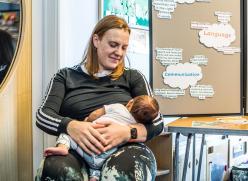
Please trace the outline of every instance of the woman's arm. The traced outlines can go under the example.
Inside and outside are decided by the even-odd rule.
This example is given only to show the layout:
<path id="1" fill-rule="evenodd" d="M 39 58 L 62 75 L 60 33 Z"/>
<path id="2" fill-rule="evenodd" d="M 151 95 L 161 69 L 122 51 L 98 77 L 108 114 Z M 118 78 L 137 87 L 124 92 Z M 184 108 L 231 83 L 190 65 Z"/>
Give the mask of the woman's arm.
<path id="1" fill-rule="evenodd" d="M 37 111 L 36 116 L 37 120 L 36 123 L 37 127 L 38 127 L 45 132 L 52 135 L 58 135 L 61 133 L 66 133 L 66 129 L 67 125 L 72 119 L 68 117 L 64 117 L 59 115 L 59 111 L 65 94 L 65 79 L 63 73 L 63 71 L 59 71 L 51 80 L 47 89 L 46 94 L 40 107 Z"/>
<path id="2" fill-rule="evenodd" d="M 65 95 L 66 89 L 66 82 L 64 72 L 60 71 L 52 78 L 49 85 L 45 96 L 42 104 L 38 110 L 36 115 L 37 119 L 36 123 L 37 127 L 38 127 L 44 131 L 49 134 L 55 135 L 59 135 L 61 133 L 68 133 L 84 150 L 90 154 L 92 154 L 92 152 L 97 153 L 104 151 L 104 145 L 106 141 L 102 136 L 95 128 L 99 127 L 99 125 L 92 124 L 92 123 L 75 120 L 68 117 L 64 117 L 59 115 L 59 111 Z"/>
<path id="3" fill-rule="evenodd" d="M 131 93 L 132 97 L 135 97 L 141 95 L 146 95 L 153 96 L 153 94 L 149 84 L 146 79 L 144 75 L 140 72 L 136 70 L 130 70 L 131 72 L 129 75 Z M 136 124 L 135 123 L 134 127 L 138 126 L 137 127 L 138 138 L 134 140 L 130 140 L 134 142 L 139 142 L 141 138 L 141 140 L 145 141 L 149 140 L 163 132 L 164 126 L 164 125 L 161 119 L 160 119 L 155 122 L 150 121 L 153 123 L 143 125 Z M 145 134 L 146 136 L 145 140 L 143 140 Z"/>

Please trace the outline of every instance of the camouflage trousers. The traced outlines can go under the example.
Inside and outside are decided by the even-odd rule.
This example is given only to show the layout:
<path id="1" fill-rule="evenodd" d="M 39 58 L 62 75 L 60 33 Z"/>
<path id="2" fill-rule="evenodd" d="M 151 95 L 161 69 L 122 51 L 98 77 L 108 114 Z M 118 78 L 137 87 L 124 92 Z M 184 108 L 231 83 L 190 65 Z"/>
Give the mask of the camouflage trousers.
<path id="1" fill-rule="evenodd" d="M 149 148 L 143 144 L 135 143 L 128 143 L 118 148 L 118 150 L 110 156 L 102 166 L 100 180 L 103 181 L 154 181 L 156 176 L 157 167 L 155 158 L 153 154 Z M 87 164 L 84 161 L 77 153 L 70 149 L 70 153 L 66 156 L 49 156 L 42 162 L 40 167 L 37 171 L 36 177 L 35 181 L 88 181 L 89 177 L 88 175 L 89 171 Z"/>

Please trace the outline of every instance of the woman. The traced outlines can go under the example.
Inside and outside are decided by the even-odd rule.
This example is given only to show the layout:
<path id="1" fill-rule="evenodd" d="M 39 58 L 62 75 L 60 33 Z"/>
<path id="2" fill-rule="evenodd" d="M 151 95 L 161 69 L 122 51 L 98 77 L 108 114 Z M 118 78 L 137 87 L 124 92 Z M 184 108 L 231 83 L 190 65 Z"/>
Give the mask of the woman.
<path id="1" fill-rule="evenodd" d="M 100 180 L 154 180 L 156 172 L 156 164 L 155 159 L 151 151 L 144 145 L 137 142 L 144 142 L 161 133 L 163 129 L 163 123 L 159 122 L 151 124 L 134 124 L 131 126 L 117 124 L 107 120 L 100 124 L 94 124 L 89 122 L 83 121 L 91 112 L 105 105 L 116 103 L 126 104 L 132 98 L 139 95 L 151 94 L 149 86 L 143 75 L 136 70 L 124 69 L 124 59 L 129 41 L 130 30 L 124 19 L 111 15 L 105 17 L 97 23 L 90 38 L 89 44 L 82 63 L 72 68 L 66 68 L 59 71 L 51 81 L 48 91 L 41 106 L 37 112 L 37 120 L 36 125 L 41 129 L 49 134 L 56 135 L 63 133 L 69 134 L 76 143 L 85 151 L 90 154 L 94 153 L 99 154 L 122 143 L 129 142 L 118 149 L 118 151 L 109 158 L 102 167 Z M 51 156 L 46 158 L 42 172 L 42 176 L 37 175 L 37 179 L 46 180 L 88 180 L 88 167 L 80 157 L 75 152 L 71 150 L 69 155 L 65 156 Z"/>

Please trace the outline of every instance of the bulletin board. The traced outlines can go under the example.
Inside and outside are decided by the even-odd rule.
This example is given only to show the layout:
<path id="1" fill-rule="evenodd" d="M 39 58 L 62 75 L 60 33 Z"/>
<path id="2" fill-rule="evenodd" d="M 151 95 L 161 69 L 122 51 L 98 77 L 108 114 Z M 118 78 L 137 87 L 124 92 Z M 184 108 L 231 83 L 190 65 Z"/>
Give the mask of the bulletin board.
<path id="1" fill-rule="evenodd" d="M 151 8 L 150 19 L 151 51 L 152 77 L 151 77 L 154 94 L 159 103 L 161 112 L 166 116 L 211 115 L 241 114 L 243 105 L 242 97 L 243 93 L 243 71 L 242 67 L 243 61 L 243 41 L 242 37 L 243 31 L 242 19 L 243 7 L 243 1 L 231 0 L 177 0 L 173 1 L 153 0 L 149 3 Z"/>

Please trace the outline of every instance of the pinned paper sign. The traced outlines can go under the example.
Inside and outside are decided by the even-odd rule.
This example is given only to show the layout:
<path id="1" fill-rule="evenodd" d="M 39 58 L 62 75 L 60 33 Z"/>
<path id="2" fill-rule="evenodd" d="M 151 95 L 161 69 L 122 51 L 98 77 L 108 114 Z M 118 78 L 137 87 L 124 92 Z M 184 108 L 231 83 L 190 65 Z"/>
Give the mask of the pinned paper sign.
<path id="1" fill-rule="evenodd" d="M 158 11 L 157 17 L 160 18 L 169 19 L 173 18 L 171 16 L 172 11 L 173 13 L 175 9 L 177 4 L 177 3 L 173 1 L 175 0 L 170 1 L 158 0 L 153 0 L 152 4 L 154 7 L 154 9 Z"/>
<path id="2" fill-rule="evenodd" d="M 198 85 L 194 86 L 191 86 L 190 89 L 190 95 L 193 97 L 197 97 L 202 100 L 206 99 L 208 97 L 213 97 L 214 93 L 214 90 L 212 86 L 210 85 Z"/>
<path id="3" fill-rule="evenodd" d="M 232 15 L 232 13 L 228 12 L 215 11 L 215 15 L 218 16 L 218 21 L 221 23 L 215 24 L 210 24 L 205 22 L 203 23 L 195 21 L 191 21 L 191 28 L 200 30 L 199 32 L 199 36 L 200 40 L 199 41 L 207 47 L 213 48 L 217 50 L 218 52 L 222 52 L 225 54 L 232 54 L 241 52 L 239 47 L 228 47 L 232 44 L 231 43 L 235 41 L 236 37 L 235 33 L 235 29 L 229 24 L 230 18 Z"/>
<path id="4" fill-rule="evenodd" d="M 210 0 L 153 0 L 152 3 L 153 7 L 154 5 L 154 10 L 158 11 L 157 17 L 159 18 L 168 19 L 172 19 L 172 17 L 173 16 L 170 14 L 174 12 L 176 7 L 177 7 L 177 3 L 182 4 L 191 4 L 195 2 L 210 2 Z"/>
<path id="5" fill-rule="evenodd" d="M 181 4 L 184 3 L 191 4 L 195 2 L 209 2 L 212 0 L 176 0 L 174 1 Z"/>
<path id="6" fill-rule="evenodd" d="M 222 52 L 225 54 L 230 54 L 239 53 L 240 52 L 240 48 L 236 47 L 219 47 L 218 46 L 217 51 Z"/>
<path id="7" fill-rule="evenodd" d="M 190 58 L 190 62 L 194 64 L 203 65 L 207 65 L 208 61 L 208 58 L 206 56 L 202 55 L 194 55 L 193 58 Z"/>
<path id="8" fill-rule="evenodd" d="M 182 51 L 184 51 L 180 48 L 158 48 L 154 49 L 156 50 L 156 60 L 160 61 L 161 64 L 165 66 L 168 65 L 176 64 L 179 63 L 180 60 L 182 60 Z"/>
<path id="9" fill-rule="evenodd" d="M 179 89 L 154 89 L 154 95 L 159 96 L 161 96 L 165 98 L 175 99 L 176 98 L 179 96 L 184 96 L 185 94 L 185 90 Z"/>
<path id="10" fill-rule="evenodd" d="M 207 22 L 205 23 L 194 21 L 192 21 L 191 24 L 191 28 L 193 29 L 197 29 L 201 30 L 204 29 L 208 29 L 209 27 L 210 25 L 211 27 L 211 24 Z"/>
<path id="11" fill-rule="evenodd" d="M 201 68 L 197 64 L 187 63 L 181 64 L 183 63 L 181 63 L 174 65 L 170 65 L 167 67 L 165 72 L 163 72 L 164 83 L 168 85 L 173 88 L 177 88 L 184 89 L 188 88 L 189 86 L 193 86 L 197 84 L 198 81 L 202 79 L 202 75 Z"/>
<path id="12" fill-rule="evenodd" d="M 230 45 L 236 38 L 235 34 L 235 30 L 233 28 L 230 24 L 225 24 L 222 23 L 218 24 L 214 24 L 210 26 L 206 29 L 204 29 L 199 32 L 200 40 L 201 43 L 208 47 L 213 47 L 216 49 L 219 47 L 226 47 Z"/>
<path id="13" fill-rule="evenodd" d="M 216 11 L 215 14 L 218 18 L 218 21 L 225 24 L 225 23 L 229 23 L 230 19 L 230 18 L 232 15 L 232 13 L 230 12 L 224 12 Z"/>
<path id="14" fill-rule="evenodd" d="M 175 2 L 177 2 L 181 4 L 183 3 L 187 3 L 190 4 L 195 2 L 197 0 L 175 0 Z"/>

